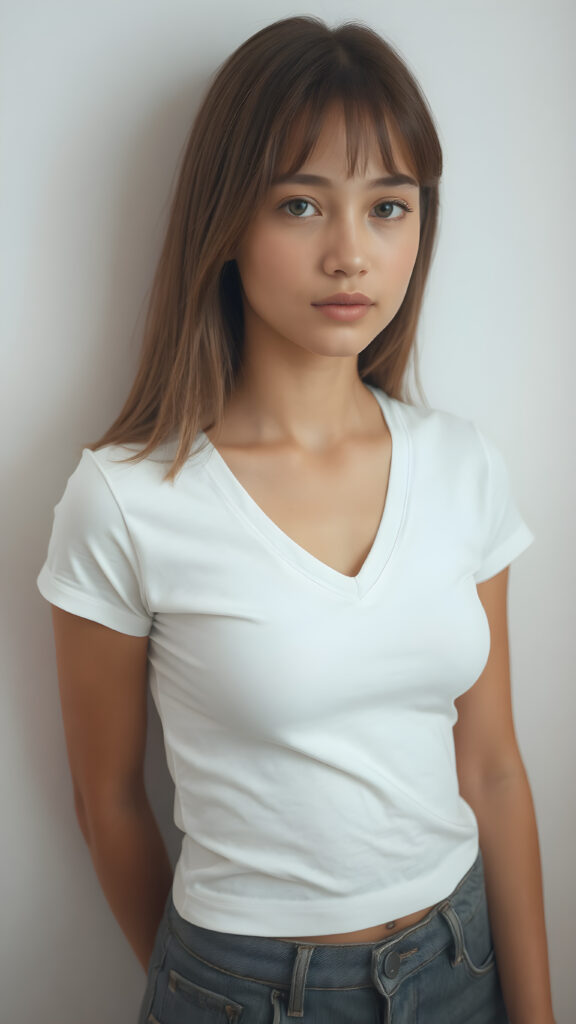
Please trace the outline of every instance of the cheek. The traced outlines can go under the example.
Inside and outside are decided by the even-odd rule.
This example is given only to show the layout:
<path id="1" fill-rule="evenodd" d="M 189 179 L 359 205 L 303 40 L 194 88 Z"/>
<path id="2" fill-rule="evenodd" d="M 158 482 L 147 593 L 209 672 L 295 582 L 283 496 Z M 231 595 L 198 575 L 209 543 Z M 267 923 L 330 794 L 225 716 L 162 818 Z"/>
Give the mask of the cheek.
<path id="1" fill-rule="evenodd" d="M 302 267 L 302 259 L 288 239 L 279 237 L 273 233 L 262 232 L 257 239 L 253 239 L 240 252 L 238 258 L 239 269 L 245 288 L 255 288 L 261 290 L 272 289 L 276 285 L 287 285 L 294 280 L 295 276 Z"/>
<path id="2" fill-rule="evenodd" d="M 403 283 L 407 286 L 417 258 L 419 246 L 419 235 L 415 234 L 403 240 L 403 244 L 396 249 L 391 260 L 391 271 L 399 284 Z"/>

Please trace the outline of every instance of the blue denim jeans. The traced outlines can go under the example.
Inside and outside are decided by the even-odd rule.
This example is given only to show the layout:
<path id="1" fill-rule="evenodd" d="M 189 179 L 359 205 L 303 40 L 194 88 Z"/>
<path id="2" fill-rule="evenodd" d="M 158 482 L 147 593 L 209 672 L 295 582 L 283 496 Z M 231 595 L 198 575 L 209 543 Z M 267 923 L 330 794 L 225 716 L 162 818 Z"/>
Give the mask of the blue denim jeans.
<path id="1" fill-rule="evenodd" d="M 147 984 L 137 1024 L 295 1024 L 296 1020 L 309 1024 L 508 1024 L 493 948 L 487 906 L 481 853 L 450 895 L 432 908 L 423 920 L 384 940 L 370 943 L 328 944 L 299 943 L 283 939 L 224 933 L 199 927 L 180 918 L 169 895 L 149 966 Z"/>

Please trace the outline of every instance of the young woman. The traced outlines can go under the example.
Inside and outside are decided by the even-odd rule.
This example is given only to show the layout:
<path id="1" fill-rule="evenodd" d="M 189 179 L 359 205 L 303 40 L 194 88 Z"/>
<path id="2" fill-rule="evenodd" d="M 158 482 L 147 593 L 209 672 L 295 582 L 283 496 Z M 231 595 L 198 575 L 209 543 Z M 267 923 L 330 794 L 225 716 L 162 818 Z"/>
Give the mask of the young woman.
<path id="1" fill-rule="evenodd" d="M 79 821 L 110 907 L 148 975 L 139 1022 L 276 1024 L 298 1018 L 310 1024 L 500 1024 L 553 1023 L 537 831 L 530 789 L 514 733 L 506 617 L 509 564 L 535 539 L 517 510 L 501 450 L 472 421 L 412 403 L 403 387 L 435 240 L 442 155 L 433 120 L 418 85 L 395 50 L 365 26 L 350 23 L 331 30 L 317 18 L 294 17 L 273 24 L 250 37 L 218 70 L 196 118 L 181 169 L 150 304 L 140 366 L 126 405 L 104 437 L 85 448 L 58 506 L 38 589 L 51 602 L 64 721 Z M 184 837 L 174 877 L 142 783 L 148 681 L 163 724 L 168 764 L 175 783 L 175 820 Z"/>

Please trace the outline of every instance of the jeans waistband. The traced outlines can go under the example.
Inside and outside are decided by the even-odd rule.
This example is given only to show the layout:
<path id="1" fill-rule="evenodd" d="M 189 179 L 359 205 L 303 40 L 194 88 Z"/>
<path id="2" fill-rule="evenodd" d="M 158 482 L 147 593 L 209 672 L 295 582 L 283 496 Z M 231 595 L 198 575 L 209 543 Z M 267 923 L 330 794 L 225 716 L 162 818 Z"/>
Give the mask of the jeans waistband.
<path id="1" fill-rule="evenodd" d="M 484 893 L 484 873 L 480 850 L 475 861 L 449 896 L 434 906 L 422 920 L 384 940 L 366 943 L 328 944 L 303 943 L 267 937 L 233 934 L 206 929 L 180 918 L 170 897 L 168 908 L 168 924 L 175 938 L 191 955 L 229 973 L 251 980 L 274 984 L 280 987 L 343 988 L 370 985 L 375 973 L 379 974 L 389 992 L 395 990 L 404 978 L 432 959 L 451 944 L 457 957 L 461 927 L 473 916 Z"/>

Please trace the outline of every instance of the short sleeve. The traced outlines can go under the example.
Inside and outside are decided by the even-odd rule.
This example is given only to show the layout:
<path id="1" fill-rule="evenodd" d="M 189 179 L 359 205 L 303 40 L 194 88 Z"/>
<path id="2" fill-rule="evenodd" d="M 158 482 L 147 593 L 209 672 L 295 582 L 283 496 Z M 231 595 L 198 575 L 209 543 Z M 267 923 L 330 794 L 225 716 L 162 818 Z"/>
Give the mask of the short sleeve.
<path id="1" fill-rule="evenodd" d="M 37 578 L 37 586 L 43 597 L 51 603 L 67 611 L 98 622 L 117 631 L 137 636 L 149 635 L 153 617 L 147 605 L 137 554 L 122 512 L 108 482 L 90 449 L 84 449 L 79 463 L 68 480 L 63 496 L 54 509 L 53 523 L 46 560 Z"/>
<path id="2" fill-rule="evenodd" d="M 480 508 L 481 540 L 480 538 L 481 562 L 473 576 L 477 584 L 493 576 L 505 568 L 514 559 L 533 543 L 536 538 L 521 515 L 511 490 L 509 474 L 505 460 L 498 446 L 474 424 L 477 433 L 480 440 L 484 456 L 479 498 Z"/>

